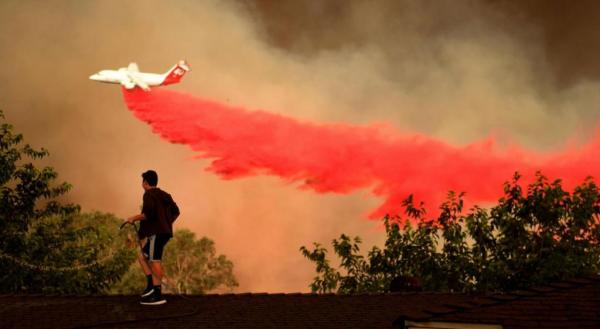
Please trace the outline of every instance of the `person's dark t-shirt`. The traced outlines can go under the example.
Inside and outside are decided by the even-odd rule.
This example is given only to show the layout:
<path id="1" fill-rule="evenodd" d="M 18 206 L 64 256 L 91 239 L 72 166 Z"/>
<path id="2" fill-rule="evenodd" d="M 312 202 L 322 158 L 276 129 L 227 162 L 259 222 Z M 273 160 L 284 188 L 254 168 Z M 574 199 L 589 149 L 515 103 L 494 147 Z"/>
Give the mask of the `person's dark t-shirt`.
<path id="1" fill-rule="evenodd" d="M 173 200 L 171 195 L 157 188 L 152 188 L 144 192 L 143 199 L 142 214 L 144 214 L 146 218 L 140 222 L 140 227 L 138 233 L 139 237 L 143 238 L 158 234 L 164 234 L 172 237 L 172 223 L 179 215 L 179 209 Z"/>

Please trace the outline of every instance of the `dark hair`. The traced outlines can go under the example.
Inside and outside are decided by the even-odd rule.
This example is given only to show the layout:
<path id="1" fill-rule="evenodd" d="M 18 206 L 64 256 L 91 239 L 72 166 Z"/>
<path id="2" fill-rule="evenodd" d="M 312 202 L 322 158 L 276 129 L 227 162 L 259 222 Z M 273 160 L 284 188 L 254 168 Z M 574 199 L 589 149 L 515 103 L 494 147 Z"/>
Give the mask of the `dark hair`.
<path id="1" fill-rule="evenodd" d="M 152 170 L 148 170 L 142 174 L 143 181 L 145 181 L 151 186 L 156 186 L 158 182 L 158 176 L 156 172 Z"/>

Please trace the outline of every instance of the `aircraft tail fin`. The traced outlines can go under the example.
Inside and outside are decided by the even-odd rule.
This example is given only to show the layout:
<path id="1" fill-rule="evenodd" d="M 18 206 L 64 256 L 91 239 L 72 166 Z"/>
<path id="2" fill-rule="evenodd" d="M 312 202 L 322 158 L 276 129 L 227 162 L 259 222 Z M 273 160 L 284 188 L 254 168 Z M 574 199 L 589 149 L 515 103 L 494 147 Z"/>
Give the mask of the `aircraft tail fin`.
<path id="1" fill-rule="evenodd" d="M 139 72 L 139 69 L 137 64 L 133 62 L 129 64 L 128 69 L 129 71 L 134 72 Z"/>
<path id="2" fill-rule="evenodd" d="M 164 79 L 161 85 L 166 85 L 176 83 L 178 83 L 185 74 L 187 72 L 191 70 L 186 62 L 187 61 L 181 60 L 166 73 L 164 75 Z"/>

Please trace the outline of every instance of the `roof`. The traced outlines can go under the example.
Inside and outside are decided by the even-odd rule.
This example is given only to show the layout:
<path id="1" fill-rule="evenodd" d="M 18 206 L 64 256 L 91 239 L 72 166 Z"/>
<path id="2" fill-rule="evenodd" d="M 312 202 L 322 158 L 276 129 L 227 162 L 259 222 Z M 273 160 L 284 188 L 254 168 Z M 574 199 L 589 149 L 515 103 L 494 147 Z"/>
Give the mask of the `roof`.
<path id="1" fill-rule="evenodd" d="M 499 324 L 506 328 L 542 328 L 546 329 L 559 328 L 600 328 L 600 276 L 565 281 L 523 291 L 517 291 L 512 293 L 475 296 L 465 296 L 465 300 L 461 303 L 455 304 L 445 304 L 449 309 L 439 312 L 429 310 L 430 316 L 420 317 L 406 313 L 399 316 L 394 322 L 396 328 L 403 328 L 402 322 L 409 320 L 495 324 Z"/>
<path id="2" fill-rule="evenodd" d="M 137 296 L 46 296 L 0 295 L 0 327 L 17 328 L 236 328 L 402 328 L 411 322 L 452 322 L 498 324 L 505 328 L 600 328 L 600 276 L 582 279 L 567 281 L 539 288 L 507 294 L 476 295 L 443 293 L 402 293 L 365 295 L 303 294 L 235 294 L 188 296 L 167 295 L 168 304 L 157 306 L 141 306 Z"/>

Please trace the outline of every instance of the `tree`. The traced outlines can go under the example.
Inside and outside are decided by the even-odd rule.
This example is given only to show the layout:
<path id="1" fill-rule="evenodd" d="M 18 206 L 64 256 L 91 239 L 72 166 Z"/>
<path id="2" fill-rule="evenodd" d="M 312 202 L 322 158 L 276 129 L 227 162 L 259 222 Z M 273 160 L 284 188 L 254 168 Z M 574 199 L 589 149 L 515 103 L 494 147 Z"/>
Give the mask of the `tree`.
<path id="1" fill-rule="evenodd" d="M 463 194 L 449 193 L 447 201 L 441 205 L 441 212 L 437 220 L 425 220 L 425 211 L 422 206 L 416 207 L 410 197 L 404 202 L 407 218 L 384 217 L 386 240 L 384 248 L 373 247 L 365 259 L 360 253 L 360 237 L 351 238 L 343 234 L 333 241 L 334 252 L 340 259 L 340 270 L 333 268 L 327 258 L 327 250 L 315 242 L 313 251 L 303 246 L 299 249 L 305 257 L 315 263 L 317 275 L 310 286 L 313 292 L 328 292 L 349 293 L 390 291 L 398 279 L 415 278 L 425 290 L 436 291 L 472 292 L 507 291 L 600 272 L 600 191 L 592 179 L 588 178 L 571 193 L 564 190 L 560 180 L 550 181 L 540 173 L 524 192 L 519 182 L 520 176 L 517 172 L 511 181 L 504 184 L 504 195 L 495 206 L 488 210 L 476 206 L 463 216 Z"/>
<path id="2" fill-rule="evenodd" d="M 206 237 L 196 239 L 195 234 L 187 229 L 175 231 L 173 239 L 166 245 L 163 257 L 163 266 L 165 273 L 167 285 L 163 289 L 167 292 L 186 294 L 201 294 L 222 287 L 230 289 L 239 285 L 233 273 L 233 263 L 223 255 L 216 255 L 214 242 Z M 143 290 L 146 282 L 139 265 L 135 261 L 123 279 L 112 288 L 111 293 L 136 294 Z"/>
<path id="3" fill-rule="evenodd" d="M 4 116 L 0 110 L 1 123 L 0 128 L 0 231 L 4 235 L 0 241 L 0 292 L 38 293 L 42 292 L 55 293 L 100 293 L 121 276 L 134 255 L 128 249 L 115 247 L 116 237 L 101 226 L 96 225 L 98 221 L 111 222 L 117 220 L 113 216 L 105 214 L 81 214 L 79 206 L 74 204 L 60 204 L 55 198 L 65 195 L 71 187 L 68 183 L 54 184 L 58 174 L 50 167 L 38 168 L 31 161 L 49 156 L 46 149 L 36 150 L 27 144 L 23 145 L 23 135 L 13 133 L 13 126 L 4 122 Z"/>

